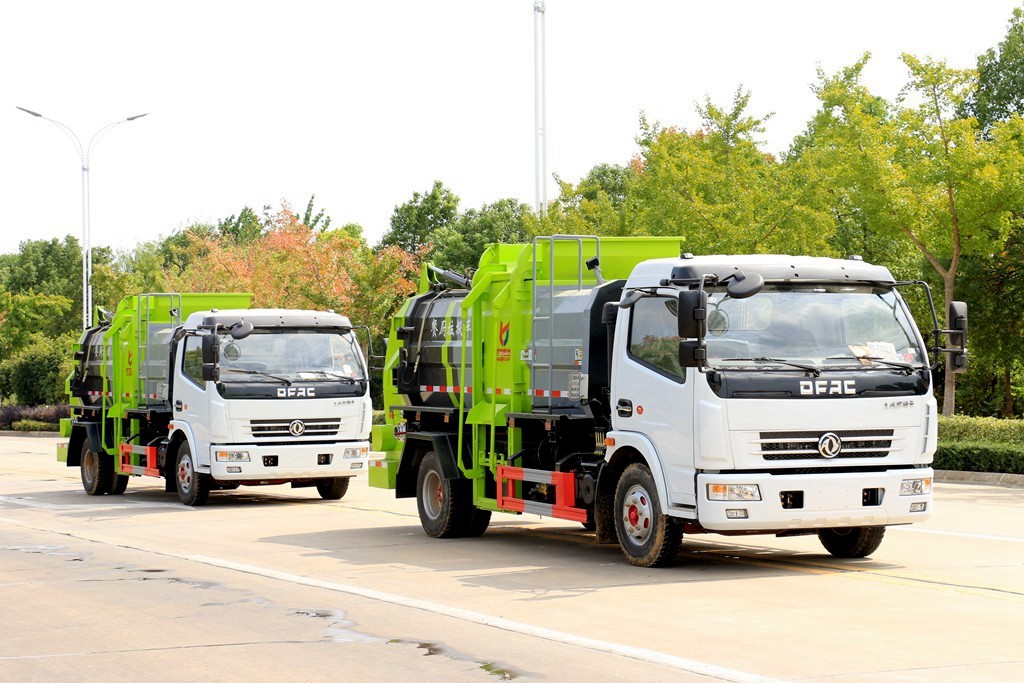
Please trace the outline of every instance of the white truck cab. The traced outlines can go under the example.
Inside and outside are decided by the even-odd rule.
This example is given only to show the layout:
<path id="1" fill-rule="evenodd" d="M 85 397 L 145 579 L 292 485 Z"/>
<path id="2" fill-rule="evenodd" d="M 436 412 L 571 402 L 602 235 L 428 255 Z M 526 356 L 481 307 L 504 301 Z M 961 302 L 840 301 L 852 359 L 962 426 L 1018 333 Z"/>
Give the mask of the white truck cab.
<path id="1" fill-rule="evenodd" d="M 210 488 L 291 482 L 293 486 L 316 486 L 324 498 L 340 498 L 348 485 L 348 478 L 367 471 L 372 414 L 367 367 L 348 318 L 331 312 L 267 309 L 241 309 L 192 313 L 173 333 L 169 395 L 173 414 L 170 422 L 168 454 L 174 453 L 178 493 L 187 504 L 196 504 Z"/>

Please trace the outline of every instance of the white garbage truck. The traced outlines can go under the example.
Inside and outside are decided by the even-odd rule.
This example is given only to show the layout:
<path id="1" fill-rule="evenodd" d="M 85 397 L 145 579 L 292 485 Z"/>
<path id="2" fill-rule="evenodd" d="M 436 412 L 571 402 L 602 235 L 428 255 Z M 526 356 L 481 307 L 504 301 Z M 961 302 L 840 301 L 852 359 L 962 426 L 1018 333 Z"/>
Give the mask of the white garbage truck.
<path id="1" fill-rule="evenodd" d="M 672 561 L 684 533 L 815 535 L 833 556 L 862 558 L 878 548 L 887 526 L 922 521 L 930 515 L 938 417 L 932 382 L 943 354 L 956 372 L 966 367 L 967 306 L 957 301 L 950 306 L 948 327 L 940 326 L 925 283 L 898 282 L 886 268 L 859 260 L 780 255 L 680 255 L 680 238 L 609 238 L 557 236 L 538 238 L 531 244 L 489 246 L 471 279 L 434 268 L 425 271 L 422 288 L 394 317 L 387 353 L 384 393 L 387 424 L 375 427 L 375 445 L 386 457 L 371 466 L 370 485 L 395 489 L 397 497 L 416 497 L 424 531 L 435 537 L 480 535 L 494 512 L 529 513 L 576 521 L 595 530 L 598 542 L 618 542 L 631 564 L 654 567 Z M 901 291 L 915 288 L 933 327 L 929 341 L 921 335 Z"/>
<path id="2" fill-rule="evenodd" d="M 72 416 L 61 423 L 62 434 L 70 440 L 58 447 L 58 458 L 71 466 L 80 466 L 84 490 L 91 495 L 122 494 L 132 476 L 164 477 L 166 491 L 176 491 L 185 505 L 204 505 L 211 490 L 235 489 L 239 486 L 289 483 L 294 487 L 314 487 L 323 499 L 341 499 L 352 477 L 367 471 L 372 415 L 367 367 L 349 318 L 331 311 L 249 309 L 251 295 L 159 293 L 128 297 L 98 325 L 85 331 L 75 350 L 75 365 L 67 384 Z"/>

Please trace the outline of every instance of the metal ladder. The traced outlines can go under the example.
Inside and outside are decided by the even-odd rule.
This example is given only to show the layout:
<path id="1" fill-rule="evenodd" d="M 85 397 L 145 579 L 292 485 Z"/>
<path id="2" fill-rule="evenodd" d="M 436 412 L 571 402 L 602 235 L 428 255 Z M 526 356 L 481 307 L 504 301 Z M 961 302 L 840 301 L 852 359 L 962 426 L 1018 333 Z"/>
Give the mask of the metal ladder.
<path id="1" fill-rule="evenodd" d="M 595 235 L 553 235 L 533 237 L 533 264 L 532 297 L 533 309 L 532 336 L 530 344 L 531 363 L 531 390 L 537 392 L 539 371 L 546 371 L 549 396 L 533 394 L 531 401 L 535 412 L 552 413 L 553 398 L 550 394 L 554 389 L 554 334 L 555 272 L 556 245 L 560 243 L 575 243 L 577 255 L 575 262 L 576 266 L 577 292 L 583 290 L 584 260 L 584 241 L 590 240 L 594 241 L 594 255 L 600 260 L 600 238 Z M 538 269 L 539 253 L 538 246 L 543 243 L 548 243 L 547 315 L 541 315 L 538 295 Z M 538 344 L 538 333 L 542 331 L 540 323 L 547 322 L 546 344 Z M 547 362 L 539 362 L 538 349 L 547 346 Z"/>
<path id="2" fill-rule="evenodd" d="M 169 301 L 167 307 L 168 317 L 167 324 L 171 326 L 181 325 L 182 296 L 177 293 L 148 293 L 139 295 L 139 304 L 136 311 L 136 346 L 140 355 L 136 362 L 136 405 L 143 406 L 160 401 L 149 396 L 148 384 L 152 376 L 150 340 L 151 340 L 150 327 L 154 312 L 165 310 L 155 304 L 161 299 L 165 298 Z M 168 361 L 167 376 L 168 382 L 172 370 Z"/>

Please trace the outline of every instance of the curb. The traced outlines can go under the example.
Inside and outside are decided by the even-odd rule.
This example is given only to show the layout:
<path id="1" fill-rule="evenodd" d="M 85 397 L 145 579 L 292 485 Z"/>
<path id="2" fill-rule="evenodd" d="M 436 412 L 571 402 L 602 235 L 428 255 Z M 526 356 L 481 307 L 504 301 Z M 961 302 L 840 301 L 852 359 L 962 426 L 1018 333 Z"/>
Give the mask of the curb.
<path id="1" fill-rule="evenodd" d="M 6 430 L 0 430 L 0 436 L 16 436 L 43 437 L 56 438 L 60 437 L 60 433 L 56 431 L 49 432 L 47 431 L 28 431 Z"/>
<path id="2" fill-rule="evenodd" d="M 1024 475 L 1018 474 L 983 472 L 935 470 L 935 481 L 945 483 L 973 483 L 988 484 L 1024 488 Z"/>

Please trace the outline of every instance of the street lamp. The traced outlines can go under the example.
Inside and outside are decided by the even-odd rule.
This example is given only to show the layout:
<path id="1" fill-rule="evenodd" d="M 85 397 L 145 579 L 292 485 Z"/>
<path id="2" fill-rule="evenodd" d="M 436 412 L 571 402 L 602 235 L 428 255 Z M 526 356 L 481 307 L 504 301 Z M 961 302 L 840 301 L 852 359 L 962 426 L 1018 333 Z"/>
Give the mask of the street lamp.
<path id="1" fill-rule="evenodd" d="M 94 133 L 87 146 L 83 147 L 77 135 L 65 124 L 23 107 L 15 107 L 32 116 L 51 122 L 63 131 L 74 144 L 80 158 L 82 173 L 83 266 L 82 271 L 83 325 L 83 329 L 90 328 L 92 321 L 92 290 L 91 286 L 92 266 L 90 208 L 89 159 L 94 147 L 102 135 L 115 126 L 147 116 L 147 113 L 131 116 L 106 125 Z"/>
<path id="2" fill-rule="evenodd" d="M 535 174 L 536 192 L 535 207 L 539 217 L 543 217 L 547 209 L 546 174 L 547 155 L 546 146 L 546 132 L 545 65 L 545 31 L 544 27 L 545 5 L 544 0 L 534 0 L 534 46 L 535 118 Z"/>

